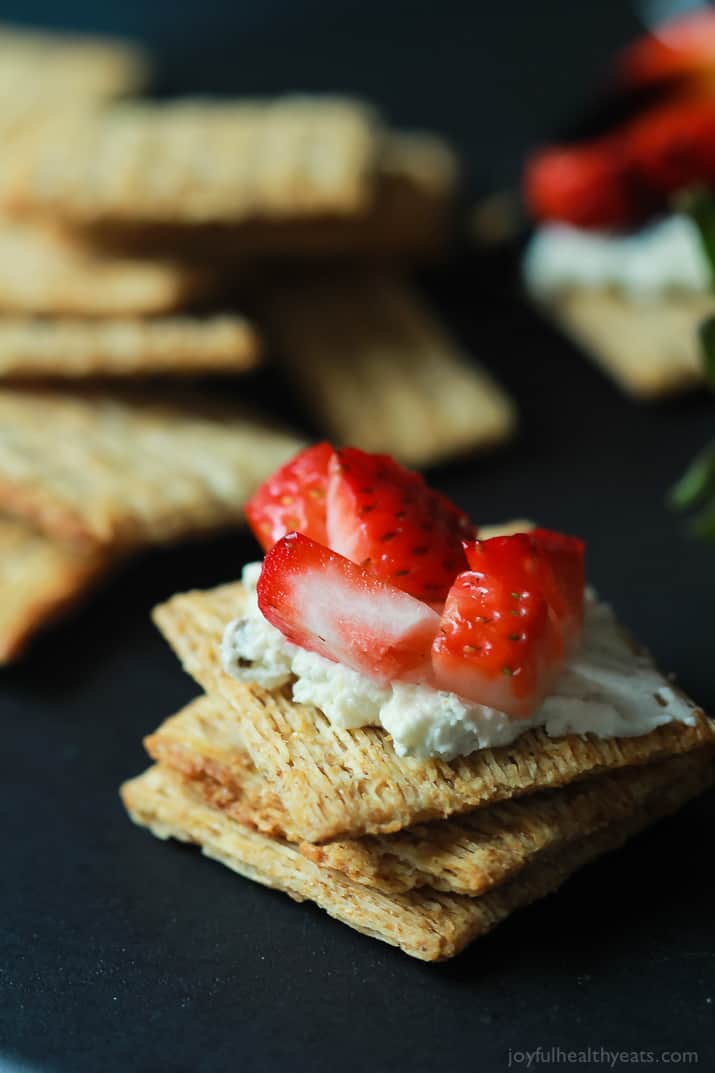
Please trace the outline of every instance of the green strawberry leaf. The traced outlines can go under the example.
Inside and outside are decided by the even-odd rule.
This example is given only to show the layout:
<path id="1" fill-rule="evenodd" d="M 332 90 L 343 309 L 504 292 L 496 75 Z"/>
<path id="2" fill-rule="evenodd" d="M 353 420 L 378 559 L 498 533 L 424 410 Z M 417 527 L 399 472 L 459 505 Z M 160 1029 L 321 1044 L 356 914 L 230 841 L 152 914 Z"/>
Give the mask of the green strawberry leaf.
<path id="1" fill-rule="evenodd" d="M 693 460 L 684 473 L 670 491 L 669 500 L 674 509 L 685 510 L 696 506 L 709 496 L 715 497 L 715 441 L 704 450 Z"/>
<path id="2" fill-rule="evenodd" d="M 699 330 L 699 334 L 702 346 L 703 354 L 703 360 L 707 382 L 711 390 L 715 391 L 715 316 L 711 316 L 701 323 Z"/>
<path id="3" fill-rule="evenodd" d="M 701 539 L 710 540 L 715 540 L 715 499 L 713 499 L 704 510 L 694 517 L 691 523 L 691 529 L 694 535 Z"/>

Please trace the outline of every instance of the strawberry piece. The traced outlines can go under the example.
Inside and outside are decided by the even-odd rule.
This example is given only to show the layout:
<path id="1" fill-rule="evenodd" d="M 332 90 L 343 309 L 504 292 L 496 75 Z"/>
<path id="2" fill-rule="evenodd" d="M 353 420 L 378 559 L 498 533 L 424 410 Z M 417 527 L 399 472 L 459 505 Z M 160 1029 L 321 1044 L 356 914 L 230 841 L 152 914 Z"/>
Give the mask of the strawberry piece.
<path id="1" fill-rule="evenodd" d="M 658 27 L 656 32 L 643 35 L 623 52 L 618 65 L 619 80 L 624 86 L 633 89 L 654 85 L 671 80 L 683 80 L 696 79 L 703 74 L 715 69 L 715 11 L 711 8 L 702 8 L 684 15 Z"/>
<path id="2" fill-rule="evenodd" d="M 572 647 L 579 638 L 583 622 L 584 608 L 584 543 L 578 538 L 543 529 L 536 529 L 526 533 L 494 538 L 465 545 L 465 554 L 471 569 L 492 576 L 507 576 L 516 588 L 523 589 L 532 588 L 544 597 L 566 648 Z"/>
<path id="3" fill-rule="evenodd" d="M 712 184 L 715 180 L 715 98 L 693 98 L 685 97 L 648 110 L 625 129 L 626 149 L 631 169 L 663 204 L 672 193 L 687 186 L 699 183 Z"/>
<path id="4" fill-rule="evenodd" d="M 715 185 L 715 97 L 684 96 L 651 108 L 611 134 L 591 142 L 550 149 L 533 156 L 527 165 L 524 180 L 524 194 L 530 210 L 539 219 L 561 220 L 585 228 L 619 228 L 639 222 L 655 211 L 665 208 L 671 195 L 682 188 L 700 183 Z"/>
<path id="5" fill-rule="evenodd" d="M 448 595 L 433 653 L 434 676 L 440 686 L 519 718 L 531 714 L 553 687 L 564 666 L 566 656 L 580 635 L 583 619 L 584 565 L 584 543 L 578 539 L 541 528 L 528 532 L 465 544 L 465 553 L 471 570 L 459 575 Z"/>
<path id="6" fill-rule="evenodd" d="M 567 646 L 580 638 L 584 616 L 585 567 L 585 543 L 580 538 L 541 528 L 529 532 L 529 537 L 550 569 L 542 571 L 542 592 L 561 625 L 562 632 Z"/>
<path id="7" fill-rule="evenodd" d="M 329 546 L 347 558 L 359 564 L 381 579 L 430 604 L 442 605 L 453 580 L 467 565 L 461 542 L 474 538 L 475 528 L 464 513 L 445 497 L 429 488 L 420 475 L 406 469 L 386 455 L 368 454 L 355 448 L 347 448 L 336 452 L 330 463 L 327 502 L 327 532 Z"/>
<path id="8" fill-rule="evenodd" d="M 439 625 L 439 615 L 425 604 L 396 588 L 381 581 L 365 569 L 303 535 L 294 532 L 280 540 L 266 555 L 257 588 L 259 607 L 264 616 L 291 642 L 384 683 L 396 679 L 427 682 L 431 679 L 430 649 Z"/>
<path id="9" fill-rule="evenodd" d="M 468 570 L 458 577 L 448 595 L 432 654 L 434 673 L 438 686 L 517 718 L 527 717 L 536 709 L 553 686 L 563 667 L 564 648 L 550 618 L 547 601 L 535 589 L 518 587 L 514 579 Z"/>
<path id="10" fill-rule="evenodd" d="M 562 221 L 585 228 L 602 229 L 627 226 L 638 213 L 619 146 L 612 138 L 604 138 L 590 143 L 546 149 L 534 154 L 527 162 L 523 183 L 524 197 L 530 211 L 536 219 Z"/>
<path id="11" fill-rule="evenodd" d="M 267 550 L 289 532 L 298 531 L 322 543 L 327 543 L 326 524 L 326 500 L 329 462 L 333 454 L 333 446 L 325 442 L 301 451 L 260 486 L 245 508 L 248 521 L 261 546 Z"/>

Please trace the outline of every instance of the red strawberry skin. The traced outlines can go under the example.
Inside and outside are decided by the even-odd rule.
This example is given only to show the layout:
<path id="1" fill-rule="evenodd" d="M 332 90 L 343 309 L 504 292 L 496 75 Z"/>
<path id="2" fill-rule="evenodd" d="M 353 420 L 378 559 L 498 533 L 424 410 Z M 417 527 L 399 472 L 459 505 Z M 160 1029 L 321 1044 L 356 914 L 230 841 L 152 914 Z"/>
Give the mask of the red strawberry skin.
<path id="1" fill-rule="evenodd" d="M 545 599 L 553 622 L 557 626 L 566 648 L 572 647 L 580 636 L 584 613 L 584 563 L 585 545 L 579 538 L 544 529 L 538 528 L 527 533 L 498 537 L 465 545 L 465 552 L 470 568 L 491 577 L 507 577 L 513 587 L 522 590 L 533 589 Z"/>
<path id="2" fill-rule="evenodd" d="M 336 452 L 330 463 L 327 502 L 327 533 L 329 546 L 384 581 L 431 605 L 442 605 L 454 578 L 467 566 L 462 541 L 474 538 L 475 530 L 466 515 L 441 494 L 428 488 L 421 476 L 404 468 L 388 456 L 368 454 L 355 448 L 347 448 Z"/>
<path id="3" fill-rule="evenodd" d="M 265 618 L 291 642 L 386 684 L 395 679 L 423 682 L 431 681 L 431 647 L 439 626 L 439 615 L 427 605 L 378 579 L 373 574 L 306 536 L 294 532 L 280 540 L 266 555 L 257 588 L 259 607 Z"/>
<path id="4" fill-rule="evenodd" d="M 527 164 L 524 176 L 524 196 L 530 210 L 537 219 L 561 221 L 585 228 L 616 229 L 640 223 L 654 212 L 667 208 L 669 199 L 674 193 L 690 185 L 715 185 L 715 95 L 684 95 L 652 107 L 610 134 L 594 141 L 552 148 L 534 154 Z"/>
<path id="5" fill-rule="evenodd" d="M 618 65 L 619 82 L 630 88 L 638 88 L 674 80 L 685 80 L 696 79 L 715 68 L 715 11 L 711 8 L 700 8 L 658 27 L 657 32 L 644 35 L 624 51 Z"/>
<path id="6" fill-rule="evenodd" d="M 328 543 L 325 523 L 328 468 L 334 450 L 329 443 L 323 442 L 300 452 L 262 484 L 246 506 L 246 515 L 254 534 L 266 551 L 290 531 L 298 531 L 322 543 Z"/>
<path id="7" fill-rule="evenodd" d="M 576 644 L 583 625 L 584 545 L 580 539 L 543 529 L 465 544 L 465 553 L 471 570 L 458 576 L 448 596 L 433 649 L 433 662 L 436 681 L 442 687 L 519 718 L 532 714 L 553 687 L 564 666 L 569 650 Z"/>
<path id="8" fill-rule="evenodd" d="M 536 709 L 552 687 L 563 666 L 563 647 L 551 621 L 546 600 L 533 589 L 518 589 L 506 579 L 488 577 L 479 572 L 466 571 L 457 578 L 447 598 L 438 636 L 433 645 L 433 668 L 438 686 L 517 718 L 527 717 Z"/>
<path id="9" fill-rule="evenodd" d="M 610 138 L 584 145 L 559 146 L 538 151 L 527 161 L 523 185 L 525 201 L 532 215 L 539 220 L 550 221 L 557 220 L 588 229 L 604 229 L 624 227 L 631 223 L 639 211 L 628 182 L 626 167 L 622 159 L 621 147 Z"/>

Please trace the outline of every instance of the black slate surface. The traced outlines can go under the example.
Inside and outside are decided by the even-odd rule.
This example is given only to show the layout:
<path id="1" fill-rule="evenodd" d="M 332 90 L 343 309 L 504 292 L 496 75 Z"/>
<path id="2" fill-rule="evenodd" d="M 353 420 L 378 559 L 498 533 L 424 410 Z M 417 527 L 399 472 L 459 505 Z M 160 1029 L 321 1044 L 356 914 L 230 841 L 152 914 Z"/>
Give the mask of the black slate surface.
<path id="1" fill-rule="evenodd" d="M 77 619 L 47 634 L 24 664 L 3 673 L 0 683 L 0 1069 L 76 1073 L 276 1073 L 378 1071 L 425 1073 L 528 1068 L 522 1052 L 543 1049 L 530 1068 L 561 1068 L 569 1051 L 593 1050 L 578 1068 L 608 1069 L 608 1052 L 696 1051 L 701 1069 L 712 1069 L 714 980 L 713 883 L 708 874 L 715 801 L 709 794 L 619 853 L 586 869 L 555 896 L 521 913 L 451 963 L 430 967 L 350 931 L 316 910 L 244 881 L 186 847 L 159 843 L 127 822 L 117 798 L 118 782 L 143 768 L 140 737 L 196 692 L 148 620 L 149 607 L 178 589 L 209 585 L 231 578 L 257 552 L 249 535 L 237 535 L 145 557 L 116 576 Z M 667 487 L 712 432 L 714 405 L 703 394 L 653 408 L 629 402 L 525 307 L 514 284 L 514 258 L 464 255 L 420 283 L 466 345 L 497 373 L 518 399 L 523 422 L 518 443 L 499 453 L 432 471 L 431 480 L 479 519 L 494 521 L 522 513 L 588 538 L 590 580 L 698 701 L 715 711 L 712 616 L 715 551 L 692 542 L 663 504 Z M 308 85 L 306 56 L 315 59 L 315 84 L 371 85 L 374 97 L 397 113 L 408 113 L 415 93 L 423 120 L 458 135 L 475 179 L 507 181 L 532 126 L 566 119 L 558 88 L 560 72 L 579 68 L 571 50 L 561 66 L 563 36 L 577 33 L 576 4 L 517 5 L 495 11 L 447 3 L 438 14 L 419 8 L 410 24 L 407 6 L 338 4 L 325 11 L 306 2 L 301 8 L 330 45 L 344 41 L 345 71 L 306 43 L 303 63 L 289 68 L 293 84 Z M 219 4 L 226 26 L 244 20 L 241 58 L 234 71 L 216 32 L 203 64 L 197 44 L 190 49 L 187 11 L 175 12 L 184 36 L 167 32 L 176 88 L 198 84 L 245 89 L 265 60 L 262 88 L 280 88 L 286 37 L 296 9 L 279 3 L 243 10 Z M 568 91 L 583 98 L 597 60 L 631 27 L 631 12 L 614 4 L 580 7 L 582 80 Z M 90 19 L 84 5 L 70 4 L 65 21 L 159 34 L 160 14 L 168 26 L 169 4 L 147 11 L 111 4 Z M 490 80 L 463 63 L 469 53 L 495 77 L 501 55 L 508 71 L 495 81 L 496 108 L 521 128 L 503 135 L 485 169 L 482 133 L 498 131 L 484 100 Z M 543 99 L 524 97 L 525 72 L 506 53 L 515 8 L 514 55 L 543 66 Z M 389 67 L 389 47 L 378 40 L 385 18 L 394 35 L 405 25 L 402 59 L 409 76 L 407 90 Z M 419 87 L 416 72 L 429 58 L 432 95 Z M 462 80 L 481 87 L 473 105 L 459 93 Z M 57 21 L 57 11 L 35 3 L 30 15 Z M 374 70 L 358 60 L 374 36 Z M 273 387 L 266 375 L 254 387 L 268 399 Z M 484 36 L 503 49 L 491 55 Z M 204 24 L 221 27 L 215 11 Z"/>

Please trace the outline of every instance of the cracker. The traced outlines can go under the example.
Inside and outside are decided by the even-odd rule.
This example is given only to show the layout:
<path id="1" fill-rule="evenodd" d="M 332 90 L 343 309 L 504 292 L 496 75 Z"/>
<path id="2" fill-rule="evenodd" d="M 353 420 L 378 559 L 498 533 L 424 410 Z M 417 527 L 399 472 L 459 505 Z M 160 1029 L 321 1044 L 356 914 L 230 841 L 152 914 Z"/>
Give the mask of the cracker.
<path id="1" fill-rule="evenodd" d="M 259 339 L 253 326 L 239 314 L 204 317 L 184 315 L 151 318 L 121 317 L 93 319 L 70 317 L 37 318 L 22 316 L 0 317 L 0 378 L 78 378 L 112 376 L 192 375 L 206 373 L 242 373 L 256 366 L 259 358 Z"/>
<path id="2" fill-rule="evenodd" d="M 347 731 L 333 726 L 319 709 L 290 700 L 290 686 L 272 692 L 236 681 L 222 670 L 220 643 L 225 625 L 239 614 L 246 594 L 238 582 L 207 591 L 180 594 L 155 609 L 154 619 L 185 668 L 216 703 L 217 732 L 225 742 L 239 730 L 241 746 L 247 750 L 257 771 L 272 785 L 289 814 L 292 831 L 299 839 L 318 843 L 350 835 L 391 833 L 418 822 L 442 818 L 499 800 L 569 783 L 576 779 L 635 764 L 650 763 L 715 741 L 715 726 L 696 708 L 694 726 L 671 723 L 638 738 L 602 739 L 572 735 L 558 739 L 550 738 L 541 730 L 528 731 L 507 747 L 484 749 L 451 762 L 398 757 L 386 732 L 376 726 Z"/>
<path id="3" fill-rule="evenodd" d="M 157 766 L 122 786 L 122 799 L 135 823 L 148 827 L 160 838 L 172 837 L 201 845 L 203 853 L 245 877 L 287 893 L 296 901 L 311 899 L 332 916 L 360 932 L 396 946 L 413 957 L 429 961 L 442 960 L 458 954 L 470 941 L 486 933 L 517 909 L 557 889 L 573 872 L 598 856 L 621 846 L 626 840 L 659 817 L 677 809 L 708 783 L 699 775 L 670 785 L 643 809 L 621 824 L 613 824 L 521 872 L 513 880 L 478 898 L 425 890 L 389 895 L 355 883 L 341 873 L 322 868 L 302 856 L 293 846 L 243 827 L 195 798 L 177 776 Z"/>
<path id="4" fill-rule="evenodd" d="M 111 545 L 112 551 L 152 543 L 162 543 L 243 522 L 243 505 L 258 485 L 302 446 L 298 438 L 246 417 L 239 409 L 213 405 L 192 394 L 172 402 L 160 402 L 136 392 L 102 391 L 68 392 L 4 388 L 0 390 L 0 502 L 5 513 L 22 518 L 60 540 Z"/>
<path id="5" fill-rule="evenodd" d="M 336 442 L 353 444 L 371 452 L 388 452 L 407 464 L 418 466 L 435 463 L 456 454 L 499 444 L 510 437 L 515 427 L 515 408 L 510 398 L 485 370 L 469 360 L 405 283 L 373 273 L 346 273 L 341 276 L 317 276 L 270 290 L 263 304 L 265 328 L 309 408 Z"/>
<path id="6" fill-rule="evenodd" d="M 0 313 L 8 314 L 103 316 L 143 315 L 173 312 L 217 286 L 212 272 L 188 267 L 177 262 L 114 256 L 97 252 L 48 227 L 0 219 Z"/>
<path id="7" fill-rule="evenodd" d="M 233 224 L 128 226 L 95 226 L 84 230 L 88 238 L 101 247 L 155 256 L 158 251 L 214 266 L 218 263 L 231 265 L 249 258 L 262 261 L 327 259 L 388 258 L 410 261 L 432 259 L 445 253 L 452 228 L 452 210 L 458 179 L 458 163 L 448 144 L 430 134 L 386 133 L 376 165 L 374 194 L 358 213 L 322 213 L 303 218 L 281 219 L 270 218 L 250 219 Z"/>
<path id="8" fill-rule="evenodd" d="M 587 352 L 625 391 L 638 398 L 656 398 L 683 391 L 703 383 L 704 377 L 701 349 L 697 329 L 702 320 L 715 311 L 715 302 L 710 295 L 670 294 L 654 302 L 634 301 L 614 290 L 581 287 L 565 291 L 548 300 L 543 306 L 559 328 Z"/>
<path id="9" fill-rule="evenodd" d="M 281 219 L 323 212 L 350 213 L 360 210 L 370 197 L 376 141 L 371 113 L 360 103 L 346 99 L 294 96 L 269 101 L 134 103 L 108 108 L 94 114 L 64 114 L 23 152 L 4 163 L 0 179 L 0 202 L 13 211 L 30 211 L 79 224 L 197 223 L 237 221 L 253 217 Z"/>
<path id="10" fill-rule="evenodd" d="M 95 100 L 99 101 L 141 90 L 149 79 L 149 63 L 145 51 L 135 44 L 117 39 L 35 31 L 0 23 L 0 109 L 18 97 L 40 100 L 47 108 L 56 109 L 58 102 Z"/>
<path id="11" fill-rule="evenodd" d="M 80 552 L 53 542 L 19 522 L 0 516 L 0 664 L 8 663 L 20 656 L 35 633 L 68 610 L 84 596 L 104 573 L 108 565 L 107 557 L 97 552 Z"/>
<path id="12" fill-rule="evenodd" d="M 428 885 L 434 889 L 475 896 L 506 880 L 540 854 L 555 850 L 614 821 L 626 818 L 651 795 L 682 775 L 713 766 L 711 751 L 703 749 L 658 764 L 647 765 L 585 780 L 560 789 L 533 794 L 518 800 L 498 803 L 455 818 L 411 827 L 395 834 L 329 843 L 323 846 L 302 842 L 301 851 L 316 863 L 345 873 L 354 881 L 392 894 Z M 146 739 L 145 744 L 151 758 L 185 775 L 191 781 L 191 790 L 206 803 L 225 812 L 232 819 L 269 835 L 297 841 L 288 816 L 273 786 L 260 776 L 241 744 L 240 726 L 232 728 L 231 738 L 226 737 L 214 703 L 206 695 L 195 700 Z"/>

